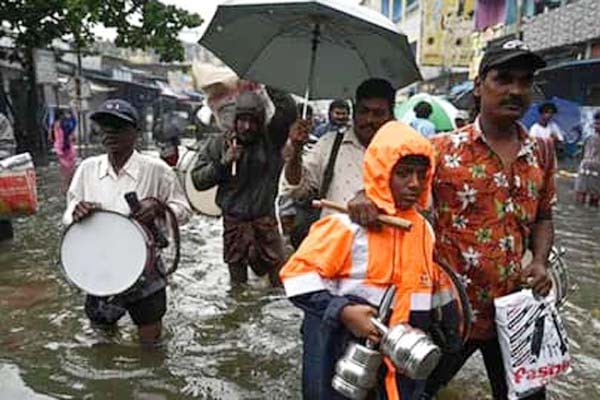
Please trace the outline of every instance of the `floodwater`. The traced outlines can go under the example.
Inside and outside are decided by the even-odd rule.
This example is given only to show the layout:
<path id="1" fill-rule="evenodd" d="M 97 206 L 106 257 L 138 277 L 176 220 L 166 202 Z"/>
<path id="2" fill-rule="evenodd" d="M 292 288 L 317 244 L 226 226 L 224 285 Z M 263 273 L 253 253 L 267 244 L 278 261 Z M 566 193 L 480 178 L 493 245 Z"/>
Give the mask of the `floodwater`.
<path id="1" fill-rule="evenodd" d="M 118 331 L 112 336 L 98 333 L 91 328 L 83 312 L 83 294 L 65 282 L 57 265 L 57 248 L 61 233 L 60 220 L 64 205 L 56 166 L 38 170 L 41 206 L 37 216 L 15 220 L 16 239 L 0 245 L 0 400 L 93 399 L 133 399 L 156 400 L 181 399 L 299 399 L 301 344 L 299 338 L 300 312 L 287 302 L 280 291 L 268 289 L 265 281 L 255 278 L 248 287 L 237 291 L 230 291 L 226 267 L 221 260 L 221 221 L 196 215 L 182 230 L 182 261 L 168 291 L 168 311 L 164 320 L 164 338 L 161 348 L 149 351 L 138 348 L 135 328 L 128 316 L 120 321 Z M 600 248 L 600 214 L 597 210 L 575 206 L 571 194 L 572 179 L 559 178 L 560 200 L 556 218 L 557 242 L 568 250 L 567 257 L 574 289 L 562 311 L 568 325 L 574 362 L 572 372 L 550 387 L 551 398 L 559 399 L 588 400 L 600 398 Z M 490 398 L 481 360 L 475 356 L 440 398 L 444 400 Z"/>

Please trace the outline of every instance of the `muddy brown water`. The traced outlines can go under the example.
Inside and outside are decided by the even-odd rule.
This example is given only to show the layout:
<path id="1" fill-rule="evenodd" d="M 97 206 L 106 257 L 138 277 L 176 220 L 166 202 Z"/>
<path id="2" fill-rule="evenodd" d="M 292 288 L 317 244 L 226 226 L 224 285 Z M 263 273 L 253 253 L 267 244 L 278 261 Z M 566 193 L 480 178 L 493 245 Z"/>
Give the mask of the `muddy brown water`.
<path id="1" fill-rule="evenodd" d="M 300 312 L 287 302 L 281 292 L 268 289 L 266 283 L 256 278 L 244 290 L 230 291 L 227 272 L 221 260 L 221 228 L 219 220 L 196 216 L 182 230 L 182 262 L 170 285 L 168 296 L 169 309 L 164 321 L 165 333 L 161 349 L 143 352 L 137 345 L 135 329 L 128 317 L 119 322 L 119 330 L 110 336 L 93 331 L 84 315 L 81 293 L 66 283 L 56 266 L 57 246 L 61 233 L 60 221 L 64 203 L 55 166 L 38 170 L 41 206 L 37 215 L 15 220 L 15 241 L 0 244 L 0 400 L 95 399 L 299 399 L 301 345 L 299 333 Z M 592 400 L 600 397 L 600 211 L 574 205 L 571 192 L 572 179 L 559 178 L 559 204 L 556 216 L 557 242 L 568 250 L 567 257 L 574 289 L 562 313 L 568 324 L 574 362 L 572 372 L 550 386 L 550 397 L 555 399 Z M 485 399 L 490 397 L 481 360 L 474 356 L 460 374 L 442 394 L 441 399 Z"/>

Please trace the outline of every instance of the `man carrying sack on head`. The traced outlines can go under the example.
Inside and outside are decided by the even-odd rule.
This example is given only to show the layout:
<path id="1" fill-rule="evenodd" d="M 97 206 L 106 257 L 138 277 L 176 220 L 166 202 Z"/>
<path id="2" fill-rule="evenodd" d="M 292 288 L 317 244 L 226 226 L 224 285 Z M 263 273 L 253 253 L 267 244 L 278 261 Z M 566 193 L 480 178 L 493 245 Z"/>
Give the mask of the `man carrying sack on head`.
<path id="1" fill-rule="evenodd" d="M 67 207 L 63 219 L 65 225 L 83 220 L 97 210 L 114 211 L 127 216 L 131 211 L 124 197 L 126 193 L 135 192 L 140 199 L 140 209 L 134 215 L 135 219 L 145 225 L 151 224 L 156 218 L 163 216 L 165 204 L 171 208 L 179 224 L 186 223 L 192 213 L 176 175 L 168 165 L 159 159 L 140 154 L 134 148 L 138 135 L 138 114 L 134 107 L 126 101 L 116 99 L 106 101 L 90 118 L 100 126 L 102 133 L 102 142 L 108 153 L 84 160 L 74 174 L 67 196 Z M 144 270 L 144 278 L 134 285 L 134 290 L 129 289 L 111 301 L 106 298 L 87 295 L 85 305 L 85 312 L 95 326 L 114 326 L 127 311 L 137 326 L 141 342 L 145 344 L 153 344 L 159 339 L 162 328 L 162 318 L 166 311 L 166 280 L 154 265 L 150 270 Z"/>
<path id="2" fill-rule="evenodd" d="M 287 132 L 290 125 L 296 117 L 296 107 L 292 97 L 269 90 L 269 95 L 276 105 L 276 113 L 267 125 L 264 100 L 257 94 L 249 91 L 243 92 L 236 98 L 233 130 L 212 139 L 200 151 L 197 162 L 192 173 L 192 180 L 197 190 L 206 190 L 217 185 L 217 203 L 223 212 L 224 236 L 224 261 L 228 265 L 232 286 L 248 282 L 248 266 L 259 276 L 267 275 L 273 287 L 279 285 L 278 271 L 283 261 L 283 248 L 275 216 L 275 200 L 279 175 L 283 165 L 282 148 L 287 139 Z"/>

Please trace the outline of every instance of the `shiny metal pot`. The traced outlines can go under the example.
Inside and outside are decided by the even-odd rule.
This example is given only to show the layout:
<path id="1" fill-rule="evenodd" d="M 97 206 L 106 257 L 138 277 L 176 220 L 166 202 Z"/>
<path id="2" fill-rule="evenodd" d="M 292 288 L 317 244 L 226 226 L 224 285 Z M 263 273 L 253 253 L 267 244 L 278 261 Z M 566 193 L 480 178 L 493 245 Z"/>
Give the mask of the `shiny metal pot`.
<path id="1" fill-rule="evenodd" d="M 432 371 L 436 366 L 442 354 L 440 348 L 422 331 L 407 324 L 400 324 L 393 327 L 389 328 L 376 318 L 372 318 L 373 323 L 383 336 L 380 345 L 381 351 L 390 358 L 396 367 L 401 373 L 412 379 L 425 379 Z"/>
<path id="2" fill-rule="evenodd" d="M 355 385 L 368 389 L 374 387 L 377 381 L 377 373 L 382 361 L 382 355 L 378 351 L 356 343 L 351 343 L 347 348 L 343 357 L 339 359 L 336 365 L 336 375 L 342 378 L 346 381 Z"/>
<path id="3" fill-rule="evenodd" d="M 346 349 L 344 355 L 340 358 L 336 364 L 336 373 L 332 381 L 332 387 L 339 393 L 352 400 L 361 400 L 365 398 L 370 390 L 377 385 L 378 371 L 383 357 L 375 344 L 368 341 L 365 346 L 355 343 L 350 343 Z M 378 318 L 384 321 L 388 320 L 396 290 L 392 285 L 385 292 L 379 307 Z"/>
<path id="4" fill-rule="evenodd" d="M 372 348 L 371 343 L 364 346 L 357 343 L 350 343 L 347 348 L 344 354 L 336 364 L 336 374 L 332 382 L 332 387 L 337 391 L 347 397 L 354 400 L 359 400 L 364 399 L 370 389 L 376 385 L 377 381 L 377 373 L 382 361 L 382 356 L 380 352 Z"/>
<path id="5" fill-rule="evenodd" d="M 336 374 L 332 380 L 332 387 L 339 393 L 345 397 L 352 400 L 361 400 L 365 399 L 368 393 L 369 389 L 367 389 L 357 386 L 346 381 Z"/>

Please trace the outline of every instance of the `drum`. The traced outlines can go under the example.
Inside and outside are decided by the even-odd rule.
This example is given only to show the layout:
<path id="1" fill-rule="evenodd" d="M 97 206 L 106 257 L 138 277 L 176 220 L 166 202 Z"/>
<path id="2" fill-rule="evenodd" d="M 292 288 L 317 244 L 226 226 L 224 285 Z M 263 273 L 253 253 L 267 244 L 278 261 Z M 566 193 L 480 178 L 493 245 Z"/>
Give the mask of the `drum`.
<path id="1" fill-rule="evenodd" d="M 71 224 L 64 233 L 60 247 L 60 261 L 66 277 L 74 284 L 87 293 L 96 296 L 111 296 L 124 292 L 136 283 L 146 268 L 154 265 L 155 257 L 154 242 L 151 235 L 147 229 L 133 219 L 118 213 L 109 211 L 97 211 L 80 222 Z"/>
<path id="2" fill-rule="evenodd" d="M 217 186 L 204 191 L 200 191 L 195 188 L 192 181 L 191 173 L 198 156 L 198 150 L 187 147 L 179 159 L 176 170 L 189 203 L 194 211 L 212 217 L 220 217 L 222 214 L 221 210 L 216 203 Z"/>

